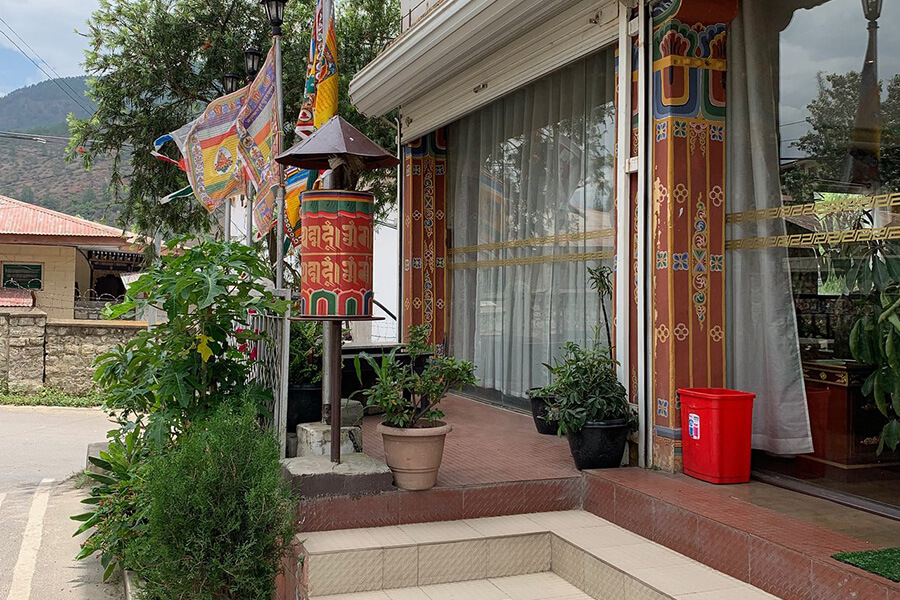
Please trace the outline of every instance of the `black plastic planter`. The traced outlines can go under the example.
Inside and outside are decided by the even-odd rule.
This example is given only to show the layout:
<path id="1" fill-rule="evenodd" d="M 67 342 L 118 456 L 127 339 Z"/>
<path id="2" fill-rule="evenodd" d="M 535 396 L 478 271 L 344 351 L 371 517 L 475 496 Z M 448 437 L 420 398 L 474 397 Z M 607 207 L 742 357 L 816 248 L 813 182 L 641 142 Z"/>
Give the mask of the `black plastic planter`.
<path id="1" fill-rule="evenodd" d="M 549 420 L 548 416 L 549 408 L 548 402 L 552 399 L 535 393 L 541 388 L 534 388 L 527 393 L 530 399 L 532 414 L 535 426 L 538 432 L 545 435 L 555 435 L 558 431 L 558 422 Z"/>
<path id="2" fill-rule="evenodd" d="M 566 434 L 577 470 L 603 468 L 614 468 L 620 466 L 623 456 L 629 428 L 625 419 L 615 419 L 604 421 L 587 421 L 580 431 Z"/>
<path id="3" fill-rule="evenodd" d="M 297 425 L 301 423 L 318 422 L 322 421 L 322 389 L 320 384 L 289 386 L 288 391 L 287 433 L 295 433 Z"/>

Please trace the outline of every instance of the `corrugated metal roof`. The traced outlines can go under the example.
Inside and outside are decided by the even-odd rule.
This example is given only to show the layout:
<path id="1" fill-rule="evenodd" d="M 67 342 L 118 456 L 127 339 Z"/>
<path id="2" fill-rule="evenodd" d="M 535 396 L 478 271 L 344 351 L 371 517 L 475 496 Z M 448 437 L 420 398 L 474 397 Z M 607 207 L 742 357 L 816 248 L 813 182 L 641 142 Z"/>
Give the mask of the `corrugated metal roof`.
<path id="1" fill-rule="evenodd" d="M 123 239 L 123 230 L 71 216 L 0 195 L 0 234 L 84 237 L 103 237 Z"/>
<path id="2" fill-rule="evenodd" d="M 34 307 L 34 296 L 30 290 L 20 289 L 0 288 L 0 307 Z"/>

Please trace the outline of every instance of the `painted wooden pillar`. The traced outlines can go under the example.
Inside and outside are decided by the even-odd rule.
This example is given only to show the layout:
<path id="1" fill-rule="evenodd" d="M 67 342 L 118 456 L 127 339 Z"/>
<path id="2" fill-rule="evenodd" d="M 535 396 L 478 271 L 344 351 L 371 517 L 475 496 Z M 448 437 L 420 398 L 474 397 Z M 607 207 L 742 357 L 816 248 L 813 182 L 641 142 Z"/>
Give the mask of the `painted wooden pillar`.
<path id="1" fill-rule="evenodd" d="M 654 399 L 653 464 L 666 471 L 681 471 L 681 428 L 677 389 L 687 387 L 722 387 L 725 383 L 724 266 L 725 244 L 725 92 L 727 24 L 736 16 L 738 0 L 665 0 L 653 8 L 652 65 L 653 103 L 651 188 L 653 196 L 652 235 L 654 251 L 652 284 L 653 378 Z"/>
<path id="2" fill-rule="evenodd" d="M 449 292 L 447 267 L 446 186 L 447 147 L 444 129 L 440 129 L 406 145 L 404 149 L 404 175 L 402 204 L 403 230 L 402 300 L 403 304 L 401 329 L 406 340 L 409 326 L 428 325 L 430 332 L 430 339 L 441 353 L 445 350 L 448 325 Z"/>

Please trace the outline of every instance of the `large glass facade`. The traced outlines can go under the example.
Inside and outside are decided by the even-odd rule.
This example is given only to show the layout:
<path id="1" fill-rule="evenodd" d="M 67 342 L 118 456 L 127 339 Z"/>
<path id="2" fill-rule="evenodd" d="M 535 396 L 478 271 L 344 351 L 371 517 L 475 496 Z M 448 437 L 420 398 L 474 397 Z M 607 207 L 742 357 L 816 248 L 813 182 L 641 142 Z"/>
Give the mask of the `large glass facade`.
<path id="1" fill-rule="evenodd" d="M 758 393 L 754 419 L 755 468 L 886 504 L 900 506 L 900 453 L 889 449 L 900 433 L 900 301 L 900 38 L 893 34 L 900 25 L 900 4 L 870 0 L 745 1 L 729 35 L 728 116 L 728 285 L 729 385 Z"/>
<path id="2" fill-rule="evenodd" d="M 499 402 L 522 405 L 528 389 L 547 383 L 545 366 L 565 341 L 588 343 L 597 338 L 602 345 L 608 344 L 599 301 L 587 282 L 587 268 L 601 264 L 613 266 L 615 177 L 614 172 L 615 110 L 614 52 L 606 49 L 543 78 L 450 125 L 448 177 L 452 279 L 450 344 L 453 355 L 474 361 L 478 368 L 478 395 Z M 610 304 L 605 312 L 612 318 Z"/>

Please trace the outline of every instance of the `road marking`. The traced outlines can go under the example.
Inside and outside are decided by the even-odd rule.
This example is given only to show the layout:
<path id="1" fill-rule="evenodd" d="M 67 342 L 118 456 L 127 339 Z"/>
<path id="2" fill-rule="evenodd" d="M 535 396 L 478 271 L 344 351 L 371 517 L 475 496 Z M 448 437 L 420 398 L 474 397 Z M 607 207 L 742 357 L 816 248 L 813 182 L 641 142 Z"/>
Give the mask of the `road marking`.
<path id="1" fill-rule="evenodd" d="M 43 479 L 35 492 L 32 501 L 17 560 L 13 572 L 11 587 L 7 596 L 7 600 L 28 600 L 31 595 L 31 586 L 41 542 L 44 517 L 47 509 L 50 492 L 50 485 L 55 481 L 51 479 Z"/>
<path id="2" fill-rule="evenodd" d="M 6 497 L 6 494 L 4 493 L 0 493 L 0 507 L 2 507 L 2 505 Z"/>

